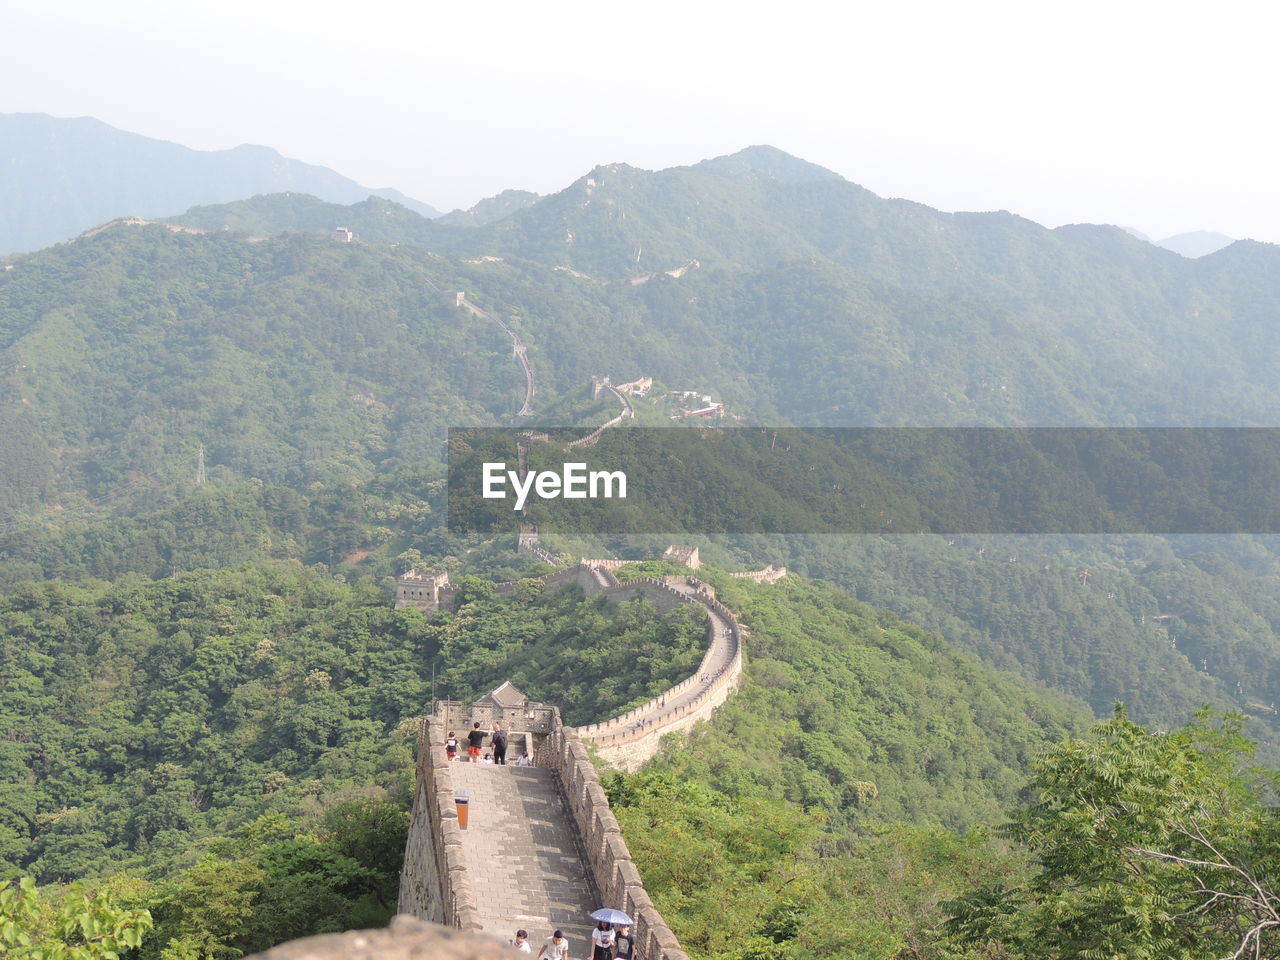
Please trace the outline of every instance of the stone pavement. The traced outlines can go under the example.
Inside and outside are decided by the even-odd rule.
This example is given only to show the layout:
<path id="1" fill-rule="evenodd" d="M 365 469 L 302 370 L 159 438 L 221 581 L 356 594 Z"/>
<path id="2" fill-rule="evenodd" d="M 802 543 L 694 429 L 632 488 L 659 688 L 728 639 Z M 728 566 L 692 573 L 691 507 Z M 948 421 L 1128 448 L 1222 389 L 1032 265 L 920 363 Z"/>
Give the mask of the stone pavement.
<path id="1" fill-rule="evenodd" d="M 587 960 L 590 956 L 591 911 L 602 905 L 594 901 L 593 887 L 576 841 L 569 814 L 561 798 L 552 769 L 475 764 L 458 761 L 450 765 L 455 791 L 469 792 L 469 827 L 463 833 L 463 852 L 484 930 L 507 941 L 519 927 L 527 929 L 535 954 L 556 927 L 569 939 L 571 960 Z"/>

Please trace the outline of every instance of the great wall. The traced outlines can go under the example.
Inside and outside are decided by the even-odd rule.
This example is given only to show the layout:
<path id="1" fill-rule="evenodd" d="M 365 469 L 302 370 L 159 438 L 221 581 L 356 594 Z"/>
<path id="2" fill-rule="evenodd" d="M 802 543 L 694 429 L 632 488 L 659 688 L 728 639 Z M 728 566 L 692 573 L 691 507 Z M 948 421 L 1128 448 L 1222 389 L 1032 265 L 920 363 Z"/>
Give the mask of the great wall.
<path id="1" fill-rule="evenodd" d="M 662 739 L 708 718 L 735 690 L 743 669 L 743 628 L 710 585 L 693 576 L 644 577 L 622 581 L 614 574 L 624 560 L 584 559 L 534 579 L 494 584 L 493 593 L 504 596 L 532 580 L 548 590 L 577 586 L 586 598 L 602 597 L 611 604 L 644 597 L 662 614 L 686 604 L 700 604 L 707 617 L 705 653 L 695 673 L 623 714 L 578 728 L 564 725 L 557 707 L 530 702 L 508 682 L 474 703 L 440 702 L 420 726 L 412 815 L 401 878 L 398 927 L 361 934 L 360 945 L 378 941 L 413 956 L 415 945 L 443 958 L 447 946 L 458 959 L 488 957 L 483 939 L 463 942 L 434 926 L 405 927 L 408 917 L 471 934 L 509 938 L 518 926 L 530 929 L 535 944 L 553 929 L 564 930 L 577 957 L 588 947 L 590 909 L 604 904 L 632 916 L 637 957 L 647 960 L 689 960 L 649 897 L 610 806 L 588 747 L 599 761 L 632 772 L 661 750 Z M 489 731 L 498 723 L 508 730 L 513 755 L 531 758 L 530 767 L 449 762 L 442 747 L 447 734 L 471 729 L 474 723 Z M 457 588 L 443 572 L 422 573 L 413 568 L 397 578 L 396 607 L 412 606 L 430 615 L 456 606 Z M 651 377 L 616 386 L 606 377 L 592 377 L 593 399 L 607 392 L 620 403 L 620 413 L 565 449 L 593 445 L 607 430 L 636 415 L 630 396 L 644 396 L 653 384 Z M 535 382 L 523 343 L 508 325 L 455 293 L 455 304 L 497 324 L 510 336 L 526 380 L 525 399 L 517 416 L 531 416 Z M 525 524 L 518 535 L 518 548 L 555 567 L 559 559 L 542 545 L 536 529 Z M 696 570 L 700 564 L 697 548 L 672 546 L 663 556 Z M 530 443 L 551 439 L 545 434 L 525 430 L 516 439 L 522 477 Z M 773 567 L 733 575 L 774 584 L 787 570 Z M 331 940 L 315 956 L 349 956 L 352 940 Z"/>
<path id="2" fill-rule="evenodd" d="M 736 688 L 743 666 L 743 628 L 709 585 L 693 575 L 621 580 L 613 573 L 625 561 L 586 559 L 531 580 L 548 589 L 578 587 L 587 598 L 600 597 L 613 604 L 642 596 L 663 613 L 692 602 L 701 605 L 707 616 L 707 648 L 696 672 L 647 702 L 608 720 L 576 728 L 564 724 L 556 707 L 532 702 L 507 682 L 471 705 L 443 701 L 421 724 L 414 805 L 401 883 L 399 912 L 465 931 L 509 937 L 517 925 L 530 928 L 535 943 L 553 928 L 563 929 L 578 953 L 589 933 L 588 910 L 606 904 L 633 917 L 638 956 L 651 960 L 687 960 L 687 956 L 647 894 L 590 756 L 616 767 L 633 771 L 661 749 L 662 738 L 710 717 Z M 448 731 L 469 730 L 477 721 L 485 731 L 500 722 L 509 732 L 514 756 L 528 753 L 532 767 L 504 767 L 446 761 L 442 744 Z M 398 580 L 396 604 L 432 613 L 455 606 L 456 590 L 445 574 L 421 574 L 412 569 Z M 550 556 L 532 528 L 524 527 L 517 542 L 522 551 Z M 672 546 L 664 556 L 698 569 L 698 549 Z M 785 576 L 785 569 L 771 567 L 741 575 L 768 584 Z M 495 594 L 511 594 L 525 580 L 494 584 Z M 466 793 L 467 826 L 460 820 L 459 793 Z"/>
<path id="3" fill-rule="evenodd" d="M 513 354 L 521 365 L 525 380 L 525 391 L 523 403 L 516 415 L 521 418 L 533 415 L 532 401 L 536 391 L 535 382 L 525 346 L 516 332 L 504 321 L 499 317 L 486 311 L 467 300 L 464 292 L 454 291 L 455 304 L 467 310 L 472 314 L 494 322 L 512 339 Z"/>
<path id="4" fill-rule="evenodd" d="M 709 718 L 736 688 L 743 668 L 743 628 L 710 585 L 693 576 L 643 577 L 622 582 L 614 573 L 626 560 L 583 559 L 534 579 L 493 584 L 495 594 L 512 594 L 520 583 L 539 582 L 545 590 L 576 586 L 586 598 L 601 597 L 611 604 L 644 597 L 662 614 L 691 603 L 702 605 L 707 617 L 706 650 L 696 672 L 646 702 L 612 718 L 577 728 L 565 725 L 556 706 L 530 702 L 508 682 L 470 705 L 441 701 L 420 724 L 412 813 L 402 870 L 397 916 L 388 928 L 318 936 L 283 944 L 255 957 L 268 960 L 492 960 L 513 954 L 506 945 L 517 927 L 528 928 L 535 945 L 555 928 L 566 932 L 574 958 L 589 956 L 589 910 L 605 904 L 632 917 L 636 957 L 642 960 L 690 960 L 646 892 L 592 759 L 632 772 L 661 750 L 663 738 Z M 509 733 L 513 756 L 527 755 L 531 766 L 449 762 L 442 747 L 447 733 L 467 730 L 477 722 L 487 731 L 499 722 Z M 395 604 L 432 614 L 455 607 L 458 592 L 445 573 L 410 570 L 398 577 Z M 606 376 L 592 377 L 592 398 L 607 392 L 620 403 L 620 413 L 565 449 L 592 445 L 608 430 L 636 416 L 630 397 L 644 397 L 653 384 L 651 376 L 614 386 Z M 525 396 L 517 417 L 531 416 L 535 382 L 525 346 L 509 325 L 453 291 L 454 304 L 496 324 L 510 337 L 525 378 Z M 560 560 L 542 545 L 535 527 L 523 525 L 517 548 L 554 567 Z M 729 574 L 758 583 L 777 583 L 787 569 L 771 567 Z M 662 556 L 696 570 L 700 563 L 697 548 L 672 546 Z M 530 443 L 551 440 L 546 433 L 523 431 L 516 440 L 522 477 Z M 695 260 L 672 275 L 698 265 Z"/>

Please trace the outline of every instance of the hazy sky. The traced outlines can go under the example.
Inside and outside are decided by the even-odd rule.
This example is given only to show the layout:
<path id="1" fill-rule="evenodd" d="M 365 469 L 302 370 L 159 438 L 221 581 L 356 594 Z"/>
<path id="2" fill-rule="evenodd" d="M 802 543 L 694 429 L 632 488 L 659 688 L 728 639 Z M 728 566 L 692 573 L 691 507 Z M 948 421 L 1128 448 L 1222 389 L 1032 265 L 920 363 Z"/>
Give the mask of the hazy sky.
<path id="1" fill-rule="evenodd" d="M 1280 136 L 1276 122 L 1276 18 L 1260 2 L 1011 2 L 745 3 L 462 0 L 452 4 L 268 0 L 203 2 L 20 0 L 6 4 L 0 43 L 0 111 L 90 115 L 123 129 L 207 150 L 257 142 L 376 187 L 392 186 L 446 211 L 510 187 L 553 193 L 599 163 L 619 161 L 656 170 L 767 143 L 822 165 L 885 196 L 902 196 L 948 210 L 1008 209 L 1051 226 L 1082 221 L 1130 225 L 1157 238 L 1198 228 L 1280 243 Z"/>

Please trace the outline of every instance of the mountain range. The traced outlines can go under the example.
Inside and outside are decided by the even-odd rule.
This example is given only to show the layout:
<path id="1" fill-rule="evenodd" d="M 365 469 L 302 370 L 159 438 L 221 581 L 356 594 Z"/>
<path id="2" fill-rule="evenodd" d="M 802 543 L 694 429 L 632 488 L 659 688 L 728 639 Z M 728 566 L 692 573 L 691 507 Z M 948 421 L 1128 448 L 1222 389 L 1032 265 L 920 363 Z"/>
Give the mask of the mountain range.
<path id="1" fill-rule="evenodd" d="M 219 203 L 265 193 L 299 192 L 349 204 L 372 195 L 390 198 L 427 217 L 438 215 L 433 208 L 391 189 L 369 189 L 329 169 L 286 158 L 268 147 L 245 144 L 229 150 L 201 151 L 119 130 L 90 117 L 63 119 L 41 114 L 0 114 L 0 168 L 6 171 L 0 183 L 0 254 L 37 249 L 60 242 L 118 216 L 159 217 L 176 214 L 198 204 Z"/>
<path id="2" fill-rule="evenodd" d="M 438 560 L 467 550 L 440 529 L 439 474 L 445 427 L 515 424 L 528 387 L 515 346 L 529 362 L 534 420 L 600 423 L 617 412 L 590 400 L 590 377 L 656 377 L 657 388 L 709 393 L 745 422 L 773 425 L 1277 425 L 1280 421 L 1280 248 L 1245 240 L 1192 260 L 1102 225 L 1047 229 L 1010 213 L 946 214 L 905 200 L 886 200 L 819 167 L 764 146 L 690 166 L 651 173 L 621 164 L 597 167 L 552 196 L 507 195 L 472 216 L 429 219 L 385 197 L 342 205 L 291 192 L 198 207 L 163 223 L 116 222 L 67 244 L 6 260 L 0 278 L 0 508 L 4 579 L 72 572 L 111 576 L 276 555 L 332 563 L 365 554 L 384 571 L 403 550 Z M 1062 621 L 1048 627 L 1015 602 L 1040 583 L 1012 562 L 998 570 L 972 553 L 918 556 L 885 581 L 853 550 L 812 543 L 757 555 L 855 586 L 876 602 L 946 629 L 989 658 L 1075 692 L 1099 709 L 1122 691 L 1156 718 L 1178 717 L 1189 702 L 1230 695 L 1280 701 L 1280 614 L 1253 621 L 1270 554 L 1185 568 L 1184 551 L 1086 548 L 1061 561 L 1050 595 Z M 1189 592 L 1234 596 L 1192 616 L 1174 649 L 1134 618 L 1192 613 L 1167 598 Z M 1118 570 L 1117 596 L 1142 597 L 1114 610 L 1074 596 L 1082 567 Z M 1064 664 L 1061 650 L 1099 647 L 1144 667 L 1134 673 Z M 931 601 L 942 581 L 967 603 Z M 192 489 L 202 455 L 212 495 Z M 1205 656 L 1230 636 L 1230 656 Z M 198 519 L 218 516 L 219 540 Z M 1201 672 L 1182 650 L 1209 663 Z"/>
<path id="3" fill-rule="evenodd" d="M 129 206 L 57 246 L 0 259 L 0 828 L 0 863 L 49 881 L 130 871 L 107 885 L 154 909 L 156 929 L 139 956 L 237 955 L 317 928 L 384 923 L 395 899 L 418 713 L 440 694 L 467 700 L 509 678 L 580 722 L 644 701 L 699 662 L 703 622 L 520 584 L 507 593 L 491 586 L 579 555 L 637 561 L 620 578 L 690 572 L 660 557 L 666 536 L 542 536 L 543 559 L 447 525 L 446 427 L 620 423 L 584 459 L 645 449 L 635 424 L 667 424 L 683 395 L 724 401 L 726 417 L 680 433 L 723 467 L 729 447 L 773 470 L 761 482 L 723 468 L 672 508 L 654 504 L 645 529 L 670 530 L 678 508 L 706 523 L 719 512 L 810 511 L 855 473 L 816 442 L 733 425 L 1280 425 L 1280 247 L 1241 240 L 1195 259 L 1102 225 L 1046 228 L 1007 212 L 951 214 L 875 194 L 773 147 L 657 172 L 604 164 L 548 197 L 513 190 L 446 217 L 367 193 L 246 192 L 157 219 Z M 697 574 L 744 622 L 749 665 L 736 696 L 641 775 L 604 781 L 646 883 L 683 939 L 709 958 L 732 928 L 746 956 L 798 960 L 866 944 L 868 958 L 1014 956 L 1004 949 L 934 950 L 950 900 L 990 888 L 995 905 L 1036 869 L 1032 850 L 988 835 L 1027 796 L 1033 761 L 1097 716 L 1124 702 L 1138 721 L 1171 730 L 1204 704 L 1238 713 L 1266 763 L 1280 763 L 1280 541 L 1247 537 L 697 536 L 705 565 Z M 459 606 L 434 618 L 390 604 L 395 575 L 413 567 L 451 573 Z M 35 211 L 53 219 L 79 188 L 52 170 Z M 768 563 L 800 575 L 758 585 L 726 573 Z M 1078 763 L 1143 794 L 1149 784 L 1104 764 Z M 1155 806 L 1181 788 L 1155 763 Z M 1199 739 L 1234 750 L 1231 719 Z M 634 383 L 630 397 L 598 389 L 600 375 Z M 532 470 L 560 451 L 534 443 L 524 457 Z M 1095 821 L 1072 795 L 1061 810 L 1088 828 Z M 94 157 L 72 148 L 62 170 L 92 169 Z M 1008 512 L 997 489 L 981 488 L 991 511 Z M 1110 729 L 1138 742 L 1120 715 Z M 1008 457 L 1010 477 L 1032 476 Z"/>
<path id="4" fill-rule="evenodd" d="M 443 426 L 510 422 L 525 386 L 508 337 L 518 335 L 530 361 L 538 412 L 602 373 L 621 381 L 648 374 L 671 386 L 713 393 L 735 412 L 757 422 L 823 425 L 1179 425 L 1274 425 L 1280 422 L 1280 365 L 1275 318 L 1280 296 L 1280 248 L 1245 240 L 1193 261 L 1104 226 L 1043 227 L 1009 213 L 947 214 L 908 201 L 886 200 L 823 169 L 765 146 L 691 166 L 650 173 L 620 164 L 597 168 L 551 197 L 514 197 L 509 214 L 489 222 L 445 223 L 379 197 L 344 207 L 292 192 L 197 208 L 164 226 L 122 222 L 75 242 L 9 261 L 0 277 L 0 398 L 12 413 L 0 428 L 0 471 L 9 510 L 124 481 L 131 472 L 165 476 L 205 443 L 211 468 L 297 486 L 325 478 L 359 480 L 437 449 Z M 359 243 L 334 239 L 339 225 L 356 232 Z M 455 289 L 483 314 L 458 310 Z"/>

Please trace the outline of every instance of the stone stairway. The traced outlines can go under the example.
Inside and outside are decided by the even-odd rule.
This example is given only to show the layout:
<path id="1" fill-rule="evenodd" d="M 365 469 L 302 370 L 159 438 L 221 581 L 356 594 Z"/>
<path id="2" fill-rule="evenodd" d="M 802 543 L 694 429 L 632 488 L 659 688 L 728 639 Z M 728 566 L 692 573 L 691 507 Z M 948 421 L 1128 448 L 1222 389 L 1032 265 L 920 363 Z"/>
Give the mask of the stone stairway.
<path id="1" fill-rule="evenodd" d="M 480 921 L 484 931 L 507 942 L 519 927 L 527 930 L 535 953 L 554 929 L 561 929 L 570 942 L 570 957 L 590 957 L 590 912 L 599 906 L 553 771 L 545 768 L 488 765 L 459 762 L 450 764 L 454 790 L 469 793 L 469 826 L 462 834 L 463 859 L 474 890 Z"/>

